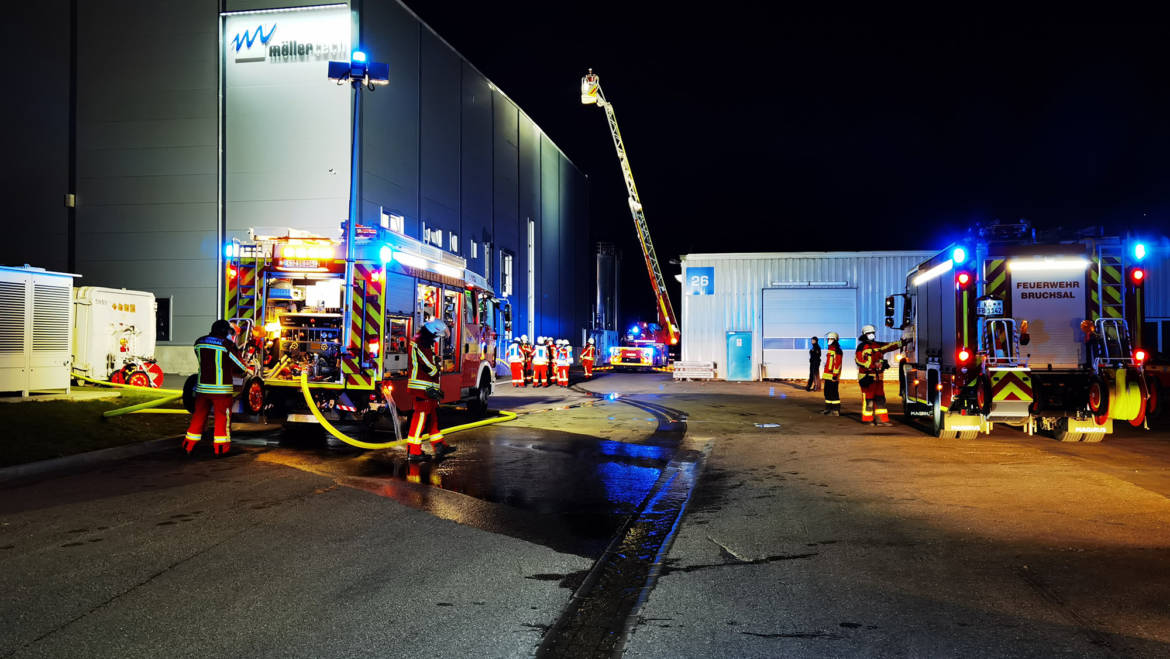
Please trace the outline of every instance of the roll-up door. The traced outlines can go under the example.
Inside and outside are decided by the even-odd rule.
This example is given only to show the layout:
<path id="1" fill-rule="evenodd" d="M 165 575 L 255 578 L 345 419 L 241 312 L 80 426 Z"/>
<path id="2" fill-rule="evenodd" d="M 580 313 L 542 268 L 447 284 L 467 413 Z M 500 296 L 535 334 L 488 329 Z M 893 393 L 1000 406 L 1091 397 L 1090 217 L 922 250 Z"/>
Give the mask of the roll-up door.
<path id="1" fill-rule="evenodd" d="M 858 328 L 856 318 L 856 288 L 778 288 L 763 290 L 762 319 L 763 378 L 806 378 L 809 371 L 808 352 L 812 336 L 819 337 L 822 350 L 822 365 L 825 336 L 829 331 L 835 331 L 841 336 L 845 369 L 844 377 L 851 378 L 856 377 L 856 369 L 853 365 L 853 356 Z"/>

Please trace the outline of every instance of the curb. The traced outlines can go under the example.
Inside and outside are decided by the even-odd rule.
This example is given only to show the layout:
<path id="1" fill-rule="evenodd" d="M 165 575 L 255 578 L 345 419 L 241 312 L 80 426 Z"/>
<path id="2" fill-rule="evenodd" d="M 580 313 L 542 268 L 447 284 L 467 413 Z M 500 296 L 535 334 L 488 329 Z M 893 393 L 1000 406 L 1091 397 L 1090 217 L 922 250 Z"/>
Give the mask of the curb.
<path id="1" fill-rule="evenodd" d="M 182 435 L 175 436 L 103 449 L 57 458 L 0 468 L 0 485 L 22 484 L 26 481 L 61 475 L 71 472 L 92 468 L 122 459 L 133 457 L 177 447 Z"/>

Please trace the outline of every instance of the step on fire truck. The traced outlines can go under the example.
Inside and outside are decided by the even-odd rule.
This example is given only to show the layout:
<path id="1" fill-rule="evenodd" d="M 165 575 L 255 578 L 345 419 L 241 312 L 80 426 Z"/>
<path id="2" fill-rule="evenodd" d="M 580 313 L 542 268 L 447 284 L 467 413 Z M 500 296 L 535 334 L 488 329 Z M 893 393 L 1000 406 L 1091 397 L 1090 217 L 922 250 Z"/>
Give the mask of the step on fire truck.
<path id="1" fill-rule="evenodd" d="M 411 341 L 417 328 L 436 318 L 448 325 L 449 335 L 436 344 L 444 403 L 465 402 L 474 414 L 484 414 L 493 387 L 498 327 L 510 325 L 510 308 L 496 297 L 485 278 L 468 270 L 463 259 L 400 234 L 377 227 L 357 227 L 354 265 L 347 282 L 344 241 L 318 237 L 294 230 L 283 230 L 226 244 L 224 316 L 238 327 L 236 341 L 253 373 L 240 382 L 239 412 L 314 424 L 299 387 L 304 372 L 316 404 L 332 420 L 371 422 L 388 410 L 391 399 L 399 412 L 413 409 L 413 397 L 406 386 Z M 352 306 L 344 308 L 346 285 L 352 287 Z"/>
<path id="2" fill-rule="evenodd" d="M 1095 237 L 1040 243 L 1026 223 L 988 226 L 967 243 L 953 245 L 908 273 L 905 291 L 886 298 L 886 326 L 901 329 L 911 343 L 897 356 L 900 391 L 907 416 L 924 418 L 935 436 L 968 439 L 991 432 L 994 423 L 1014 424 L 1030 434 L 1042 430 L 1062 441 L 1098 442 L 1113 430 L 1114 421 L 1144 427 L 1147 408 L 1152 403 L 1143 366 L 1148 354 L 1142 347 L 1145 269 L 1141 262 L 1145 250 L 1118 238 Z"/>

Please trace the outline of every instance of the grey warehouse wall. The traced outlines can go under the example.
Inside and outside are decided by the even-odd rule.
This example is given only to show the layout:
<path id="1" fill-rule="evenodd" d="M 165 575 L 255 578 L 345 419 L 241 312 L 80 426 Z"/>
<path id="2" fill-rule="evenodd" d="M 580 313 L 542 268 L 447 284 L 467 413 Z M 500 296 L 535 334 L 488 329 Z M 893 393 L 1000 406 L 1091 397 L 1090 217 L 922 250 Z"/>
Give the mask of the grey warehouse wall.
<path id="1" fill-rule="evenodd" d="M 313 154 L 347 152 L 348 113 L 331 101 L 309 120 L 293 106 L 307 99 L 348 97 L 348 89 L 331 87 L 322 67 L 320 87 L 296 88 L 289 63 L 269 63 L 277 78 L 233 79 L 225 58 L 223 155 L 220 151 L 220 12 L 318 5 L 295 0 L 77 0 L 76 162 L 76 271 L 84 276 L 77 284 L 146 290 L 173 299 L 172 350 L 185 355 L 192 340 L 204 332 L 221 308 L 217 295 L 222 178 L 222 229 L 229 237 L 254 226 L 278 225 L 336 231 L 341 186 L 329 183 Z M 362 94 L 360 210 L 363 223 L 377 223 L 382 210 L 406 217 L 406 233 L 421 239 L 423 224 L 460 236 L 456 252 L 500 291 L 503 250 L 514 256 L 512 298 L 515 334 L 528 332 L 528 268 L 535 270 L 533 332 L 577 340 L 588 321 L 590 283 L 587 179 L 523 111 L 402 4 L 367 0 L 358 4 L 362 25 L 351 22 L 353 35 L 376 60 L 390 63 L 391 84 Z M 62 71 L 62 83 L 22 96 L 5 109 L 19 133 L 2 177 L 20 215 L 5 222 L 11 238 L 0 245 L 0 262 L 67 269 L 68 215 L 62 200 L 69 187 L 69 27 L 73 2 L 48 0 L 33 7 L 17 6 L 10 14 L 13 42 L 35 45 L 50 69 Z M 528 263 L 528 220 L 535 222 L 536 259 Z M 339 181 L 349 175 L 347 162 L 330 174 Z M 293 24 L 281 13 L 281 31 Z"/>

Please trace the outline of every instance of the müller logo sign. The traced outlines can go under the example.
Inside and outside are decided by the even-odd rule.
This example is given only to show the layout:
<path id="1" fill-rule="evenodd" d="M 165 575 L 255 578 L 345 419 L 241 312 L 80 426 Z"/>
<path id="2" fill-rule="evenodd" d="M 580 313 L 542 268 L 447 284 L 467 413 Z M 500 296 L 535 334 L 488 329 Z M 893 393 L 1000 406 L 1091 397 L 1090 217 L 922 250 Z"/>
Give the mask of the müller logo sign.
<path id="1" fill-rule="evenodd" d="M 278 43 L 271 40 L 279 24 L 273 23 L 270 25 L 260 24 L 252 28 L 236 32 L 228 44 L 237 63 L 262 62 L 278 63 L 316 61 L 348 58 L 348 48 L 343 42 L 313 41 L 305 41 L 297 39 L 284 40 Z"/>

